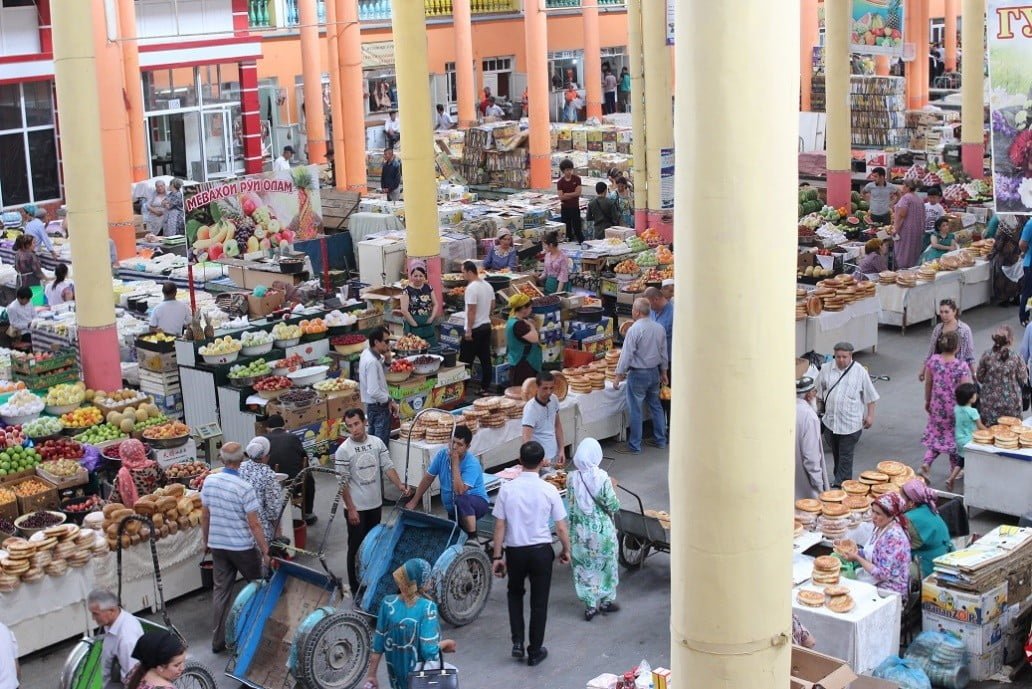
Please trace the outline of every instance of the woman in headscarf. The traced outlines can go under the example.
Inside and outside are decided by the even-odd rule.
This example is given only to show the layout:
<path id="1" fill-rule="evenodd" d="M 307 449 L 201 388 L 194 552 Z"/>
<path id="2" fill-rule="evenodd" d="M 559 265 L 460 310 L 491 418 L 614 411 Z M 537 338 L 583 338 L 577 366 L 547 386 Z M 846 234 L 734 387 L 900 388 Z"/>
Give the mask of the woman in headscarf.
<path id="1" fill-rule="evenodd" d="M 569 496 L 569 512 L 572 567 L 576 595 L 585 606 L 585 619 L 589 621 L 600 612 L 606 614 L 620 610 L 615 600 L 618 582 L 617 549 L 617 535 L 612 515 L 619 510 L 619 502 L 612 482 L 607 473 L 599 467 L 603 454 L 599 441 L 586 437 L 578 446 L 573 459 L 576 471 L 570 472 L 567 481 Z"/>
<path id="2" fill-rule="evenodd" d="M 183 673 L 186 662 L 186 645 L 180 637 L 168 631 L 151 631 L 145 633 L 138 639 L 132 652 L 132 658 L 139 661 L 129 674 L 126 689 L 157 689 L 167 687 L 172 688 Z"/>
<path id="3" fill-rule="evenodd" d="M 121 442 L 118 447 L 121 467 L 117 473 L 114 484 L 114 488 L 109 498 L 109 502 L 118 502 L 129 508 L 133 507 L 140 497 L 153 493 L 156 489 L 165 485 L 167 477 L 157 463 L 147 457 L 147 451 L 143 443 L 135 439 L 129 439 Z"/>
<path id="4" fill-rule="evenodd" d="M 1021 230 L 1026 217 L 1008 214 L 1002 215 L 997 214 L 990 219 L 983 239 L 994 239 L 993 247 L 987 257 L 990 262 L 992 270 L 992 285 L 993 297 L 999 304 L 1004 306 L 1016 304 L 1021 293 L 1023 274 L 1023 256 L 1019 246 Z"/>
<path id="5" fill-rule="evenodd" d="M 530 297 L 517 291 L 508 301 L 510 316 L 505 327 L 507 357 L 510 373 L 510 386 L 521 386 L 525 380 L 536 376 L 542 366 L 542 352 L 538 333 L 534 319 L 530 318 L 531 308 Z"/>
<path id="6" fill-rule="evenodd" d="M 421 558 L 412 558 L 394 571 L 393 576 L 399 590 L 399 594 L 386 596 L 380 605 L 367 674 L 365 688 L 377 689 L 377 671 L 381 655 L 385 655 L 391 689 L 408 689 L 407 677 L 419 663 L 439 660 L 441 652 L 455 652 L 455 640 L 440 639 L 440 627 L 436 605 L 422 594 L 430 582 L 431 565 Z"/>
<path id="7" fill-rule="evenodd" d="M 251 485 L 258 499 L 258 516 L 264 532 L 267 543 L 271 542 L 278 532 L 284 496 L 284 489 L 276 478 L 275 473 L 268 464 L 268 460 L 271 446 L 267 438 L 260 436 L 251 440 L 245 450 L 247 460 L 242 463 L 239 470 L 239 476 Z"/>
<path id="8" fill-rule="evenodd" d="M 165 182 L 160 180 L 155 183 L 154 189 L 144 203 L 142 216 L 148 233 L 160 235 L 163 227 L 167 210 L 164 205 L 167 194 Z"/>
<path id="9" fill-rule="evenodd" d="M 440 298 L 427 282 L 427 267 L 423 261 L 413 261 L 409 268 L 409 281 L 400 296 L 400 307 L 404 323 L 404 334 L 413 334 L 425 340 L 432 346 L 437 345 L 437 329 L 434 324 L 436 320 L 442 313 Z"/>
<path id="10" fill-rule="evenodd" d="M 505 227 L 497 231 L 495 240 L 484 261 L 483 268 L 487 271 L 515 271 L 518 267 L 518 253 L 513 246 L 513 239 L 510 230 Z"/>
<path id="11" fill-rule="evenodd" d="M 908 596 L 911 558 L 911 544 L 907 533 L 908 521 L 904 514 L 906 505 L 903 497 L 898 492 L 889 492 L 877 498 L 871 507 L 874 530 L 869 542 L 859 551 L 848 552 L 843 555 L 847 559 L 860 564 L 864 570 L 860 577 L 881 588 L 897 593 L 905 600 Z"/>
<path id="12" fill-rule="evenodd" d="M 904 180 L 902 184 L 903 193 L 894 207 L 893 220 L 893 233 L 894 247 L 897 269 L 913 268 L 918 262 L 923 243 L 925 220 L 924 202 L 915 194 L 919 184 L 916 180 Z"/>
<path id="13" fill-rule="evenodd" d="M 909 523 L 908 534 L 910 538 L 912 554 L 919 558 L 922 579 L 932 573 L 934 559 L 953 550 L 953 546 L 947 526 L 938 512 L 935 495 L 920 478 L 914 478 L 902 486 L 902 493 L 906 507 L 905 517 Z"/>
<path id="14" fill-rule="evenodd" d="M 987 427 L 994 425 L 1000 416 L 1022 417 L 1022 385 L 1028 382 L 1028 371 L 1022 358 L 1013 350 L 1013 331 L 1009 325 L 1000 325 L 992 335 L 993 346 L 981 356 L 977 370 L 977 379 L 980 384 L 980 392 L 979 396 L 981 419 Z"/>
<path id="15" fill-rule="evenodd" d="M 163 222 L 161 234 L 166 237 L 184 234 L 185 226 L 184 197 L 182 191 L 183 181 L 175 177 L 170 183 L 170 190 L 162 203 L 166 211 Z"/>

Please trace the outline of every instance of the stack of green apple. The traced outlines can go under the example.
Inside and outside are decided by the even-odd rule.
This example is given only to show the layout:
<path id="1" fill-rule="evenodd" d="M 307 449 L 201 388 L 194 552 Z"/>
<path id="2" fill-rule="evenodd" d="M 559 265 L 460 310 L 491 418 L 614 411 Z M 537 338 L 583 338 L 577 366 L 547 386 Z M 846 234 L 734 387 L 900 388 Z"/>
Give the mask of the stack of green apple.
<path id="1" fill-rule="evenodd" d="M 41 459 L 35 449 L 16 446 L 7 449 L 0 453 L 0 477 L 1 477 L 27 470 L 34 469 Z"/>
<path id="2" fill-rule="evenodd" d="M 121 431 L 118 427 L 109 423 L 105 423 L 94 426 L 75 436 L 76 440 L 82 443 L 95 445 L 102 442 L 128 437 L 128 434 Z"/>

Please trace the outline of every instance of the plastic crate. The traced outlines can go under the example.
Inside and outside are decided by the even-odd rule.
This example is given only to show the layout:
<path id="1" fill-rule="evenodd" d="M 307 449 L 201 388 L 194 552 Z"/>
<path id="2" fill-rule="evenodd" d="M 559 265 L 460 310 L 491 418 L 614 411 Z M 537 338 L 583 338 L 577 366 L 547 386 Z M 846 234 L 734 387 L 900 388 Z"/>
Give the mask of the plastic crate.
<path id="1" fill-rule="evenodd" d="M 76 356 L 76 350 L 71 348 L 55 350 L 52 357 L 40 361 L 25 355 L 12 354 L 11 360 L 12 372 L 16 374 L 39 375 L 77 365 Z"/>

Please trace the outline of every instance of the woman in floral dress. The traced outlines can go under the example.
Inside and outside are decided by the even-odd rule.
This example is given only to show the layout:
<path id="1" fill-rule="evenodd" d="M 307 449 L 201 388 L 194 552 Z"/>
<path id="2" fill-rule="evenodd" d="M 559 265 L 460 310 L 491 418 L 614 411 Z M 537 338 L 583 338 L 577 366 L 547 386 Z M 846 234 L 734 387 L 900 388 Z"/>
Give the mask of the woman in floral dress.
<path id="1" fill-rule="evenodd" d="M 1009 326 L 1003 324 L 993 335 L 993 348 L 982 355 L 978 366 L 977 375 L 980 385 L 979 401 L 982 421 L 987 427 L 996 424 L 999 417 L 1004 416 L 1021 417 L 1022 407 L 1021 384 L 1027 380 L 1027 372 L 1022 358 L 1012 351 L 1013 333 Z"/>
<path id="2" fill-rule="evenodd" d="M 586 438 L 579 444 L 573 460 L 577 470 L 570 473 L 567 480 L 569 496 L 569 516 L 571 531 L 572 564 L 576 596 L 585 604 L 585 619 L 589 621 L 600 612 L 604 614 L 617 611 L 619 607 L 615 601 L 618 578 L 616 529 L 611 515 L 619 509 L 619 503 L 611 480 L 606 472 L 599 468 L 602 457 L 602 448 L 596 439 Z"/>
<path id="3" fill-rule="evenodd" d="M 925 407 L 929 416 L 922 440 L 926 450 L 920 473 L 928 480 L 931 465 L 940 453 L 949 455 L 951 468 L 958 465 L 958 457 L 956 449 L 954 408 L 956 387 L 963 382 L 972 382 L 972 374 L 968 363 L 958 358 L 959 338 L 956 331 L 942 333 L 935 348 L 941 353 L 932 355 L 926 364 L 924 376 L 925 390 Z"/>
<path id="4" fill-rule="evenodd" d="M 284 500 L 284 489 L 276 478 L 275 473 L 268 463 L 271 446 L 267 438 L 259 436 L 251 440 L 245 451 L 248 460 L 242 463 L 239 470 L 239 476 L 252 486 L 258 499 L 258 516 L 265 535 L 266 543 L 270 543 L 277 534 Z"/>
<path id="5" fill-rule="evenodd" d="M 858 578 L 868 580 L 879 588 L 899 593 L 905 603 L 909 589 L 911 554 L 911 546 L 907 530 L 907 520 L 905 516 L 905 501 L 899 493 L 891 492 L 877 498 L 871 507 L 874 530 L 870 539 L 860 552 L 854 551 L 844 557 L 863 566 L 863 572 Z"/>

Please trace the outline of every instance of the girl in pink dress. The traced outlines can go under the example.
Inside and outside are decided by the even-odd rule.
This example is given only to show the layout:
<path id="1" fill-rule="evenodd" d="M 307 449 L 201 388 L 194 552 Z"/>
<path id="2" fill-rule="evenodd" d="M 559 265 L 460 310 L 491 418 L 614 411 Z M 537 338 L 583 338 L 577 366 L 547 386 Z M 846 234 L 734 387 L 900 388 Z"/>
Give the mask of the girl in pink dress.
<path id="1" fill-rule="evenodd" d="M 902 187 L 904 193 L 897 202 L 894 208 L 893 221 L 893 230 L 894 250 L 897 269 L 910 268 L 918 264 L 920 255 L 923 248 L 923 240 L 925 221 L 925 212 L 924 203 L 915 193 L 918 183 L 912 180 L 904 180 Z"/>
<path id="2" fill-rule="evenodd" d="M 954 431 L 955 427 L 954 408 L 956 387 L 965 382 L 972 382 L 972 372 L 967 362 L 957 358 L 956 354 L 959 346 L 957 331 L 942 333 L 937 343 L 939 354 L 935 354 L 928 359 L 924 375 L 925 391 L 925 407 L 929 416 L 922 440 L 926 450 L 920 472 L 927 480 L 931 465 L 940 453 L 948 454 L 952 469 L 959 465 Z"/>

